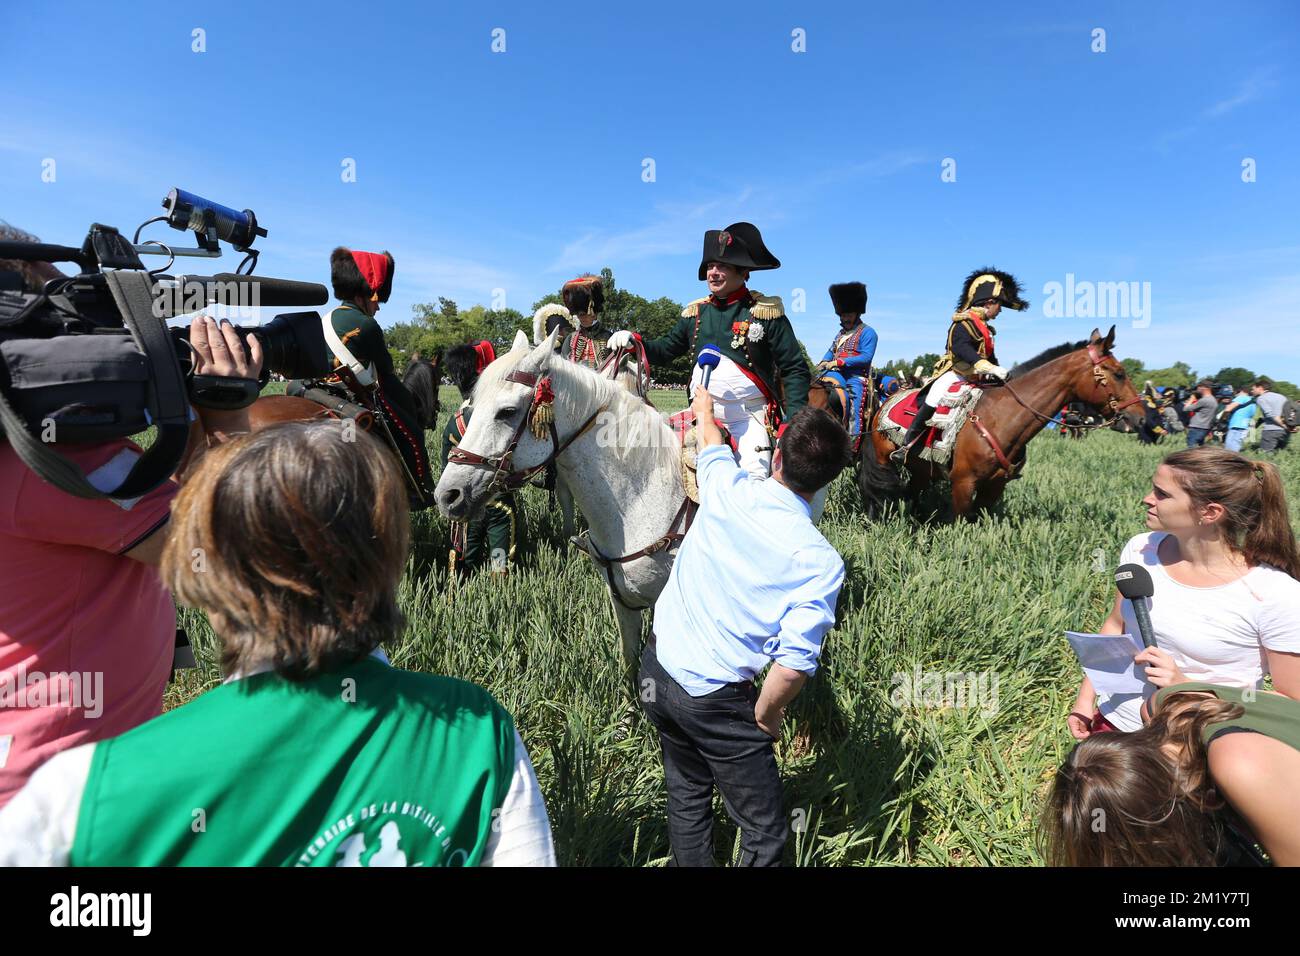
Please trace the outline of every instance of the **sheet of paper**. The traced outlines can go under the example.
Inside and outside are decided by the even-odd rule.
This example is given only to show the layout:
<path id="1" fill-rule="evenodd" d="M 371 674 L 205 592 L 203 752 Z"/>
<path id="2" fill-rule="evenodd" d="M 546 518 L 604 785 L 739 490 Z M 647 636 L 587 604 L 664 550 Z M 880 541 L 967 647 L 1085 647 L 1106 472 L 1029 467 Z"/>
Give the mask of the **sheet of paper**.
<path id="1" fill-rule="evenodd" d="M 1142 650 L 1141 642 L 1130 634 L 1112 635 L 1072 632 L 1065 632 L 1068 640 L 1097 694 L 1122 695 L 1141 694 L 1146 685 L 1145 665 L 1134 663 L 1133 656 Z"/>

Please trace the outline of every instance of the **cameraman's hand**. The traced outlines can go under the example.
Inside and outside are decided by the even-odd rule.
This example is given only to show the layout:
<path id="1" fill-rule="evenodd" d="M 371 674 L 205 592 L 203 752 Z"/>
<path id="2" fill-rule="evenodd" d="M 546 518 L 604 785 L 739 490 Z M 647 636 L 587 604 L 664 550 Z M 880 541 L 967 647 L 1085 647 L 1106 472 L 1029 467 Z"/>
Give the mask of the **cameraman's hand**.
<path id="1" fill-rule="evenodd" d="M 246 337 L 247 351 L 239 339 L 238 333 L 228 320 L 223 320 L 220 325 L 210 316 L 200 315 L 193 319 L 190 328 L 190 341 L 199 355 L 193 371 L 197 374 L 241 378 L 258 378 L 262 368 L 263 358 L 261 344 L 257 337 L 251 334 Z"/>
<path id="2" fill-rule="evenodd" d="M 247 336 L 247 351 L 239 339 L 238 333 L 229 321 L 223 321 L 220 325 L 210 316 L 200 315 L 194 318 L 190 327 L 190 342 L 198 354 L 193 373 L 234 378 L 258 378 L 262 369 L 263 357 L 260 341 L 251 334 Z M 196 408 L 209 447 L 225 442 L 237 435 L 251 431 L 248 409 L 224 410 Z M 197 455 L 187 455 L 183 471 L 188 471 L 197 460 Z"/>

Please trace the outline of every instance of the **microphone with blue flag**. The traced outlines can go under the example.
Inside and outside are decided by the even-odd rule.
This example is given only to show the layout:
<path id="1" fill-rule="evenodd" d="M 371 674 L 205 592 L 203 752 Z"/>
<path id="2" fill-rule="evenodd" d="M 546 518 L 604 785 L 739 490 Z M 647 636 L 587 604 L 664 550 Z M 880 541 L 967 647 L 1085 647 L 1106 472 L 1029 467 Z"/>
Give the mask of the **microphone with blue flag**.
<path id="1" fill-rule="evenodd" d="M 700 350 L 697 361 L 698 366 L 703 370 L 702 385 L 707 392 L 712 370 L 718 366 L 723 355 L 715 344 L 706 344 Z"/>

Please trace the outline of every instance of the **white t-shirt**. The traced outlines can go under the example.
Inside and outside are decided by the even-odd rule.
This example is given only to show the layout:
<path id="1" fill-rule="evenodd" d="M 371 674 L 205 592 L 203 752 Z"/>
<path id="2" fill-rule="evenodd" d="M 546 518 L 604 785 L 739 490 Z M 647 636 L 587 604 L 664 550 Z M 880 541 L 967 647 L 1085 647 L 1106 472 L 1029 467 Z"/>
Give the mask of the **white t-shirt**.
<path id="1" fill-rule="evenodd" d="M 1135 563 L 1149 570 L 1154 586 L 1154 595 L 1146 600 L 1156 645 L 1169 653 L 1189 680 L 1210 682 L 1235 687 L 1259 687 L 1268 671 L 1265 649 L 1300 654 L 1300 582 L 1272 566 L 1259 565 L 1234 582 L 1212 587 L 1194 587 L 1175 582 L 1160 563 L 1157 552 L 1166 532 L 1146 532 L 1131 539 L 1121 551 L 1120 564 Z M 1145 694 L 1099 697 L 1099 711 L 1121 732 L 1141 729 L 1140 701 L 1156 690 L 1148 683 Z M 1140 640 L 1140 634 L 1130 601 L 1122 601 L 1124 630 Z"/>

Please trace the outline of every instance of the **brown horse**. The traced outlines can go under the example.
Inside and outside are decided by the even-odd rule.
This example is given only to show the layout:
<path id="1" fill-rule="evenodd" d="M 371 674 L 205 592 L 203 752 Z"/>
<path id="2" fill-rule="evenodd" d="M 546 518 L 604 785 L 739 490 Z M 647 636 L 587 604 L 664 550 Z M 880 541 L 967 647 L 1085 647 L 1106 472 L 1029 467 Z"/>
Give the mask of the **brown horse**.
<path id="1" fill-rule="evenodd" d="M 319 418 L 340 418 L 338 412 L 308 398 L 286 395 L 269 395 L 258 398 L 249 409 L 251 427 L 253 431 L 286 421 L 307 421 Z M 441 353 L 436 353 L 433 361 L 415 356 L 409 363 L 403 377 L 403 382 L 415 401 L 420 427 L 426 430 L 433 427 L 440 413 L 439 387 L 441 376 L 440 365 Z M 358 422 L 368 431 L 371 422 L 363 417 Z"/>
<path id="2" fill-rule="evenodd" d="M 266 395 L 258 398 L 249 408 L 250 430 L 257 431 L 283 422 L 308 421 L 324 418 L 337 419 L 341 417 L 339 411 L 305 397 L 285 395 Z M 434 428 L 440 413 L 441 352 L 436 352 L 432 360 L 422 358 L 417 355 L 411 359 L 403 376 L 403 383 L 414 398 L 419 425 L 422 431 Z M 182 473 L 190 466 L 195 452 L 204 440 L 201 424 L 197 418 L 191 425 L 189 442 L 177 474 Z M 355 419 L 359 427 L 368 432 L 373 427 L 373 414 L 366 408 Z"/>
<path id="3" fill-rule="evenodd" d="M 1088 340 L 1052 348 L 1012 370 L 1006 384 L 987 385 L 976 411 L 957 437 L 947 474 L 933 463 L 918 458 L 914 449 L 905 463 L 911 478 L 905 488 L 889 456 L 897 446 L 876 428 L 880 410 L 872 416 L 869 452 L 864 446 L 860 486 L 869 511 L 875 512 L 906 495 L 914 499 L 927 485 L 946 477 L 951 483 L 952 517 L 973 518 L 1000 500 L 1007 482 L 1019 476 L 1028 443 L 1064 405 L 1075 400 L 1109 412 L 1104 425 L 1121 416 L 1135 426 L 1140 422 L 1139 399 L 1121 363 L 1111 353 L 1116 331 L 1113 325 L 1104 339 L 1095 328 Z"/>

